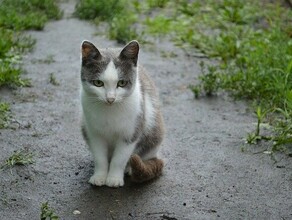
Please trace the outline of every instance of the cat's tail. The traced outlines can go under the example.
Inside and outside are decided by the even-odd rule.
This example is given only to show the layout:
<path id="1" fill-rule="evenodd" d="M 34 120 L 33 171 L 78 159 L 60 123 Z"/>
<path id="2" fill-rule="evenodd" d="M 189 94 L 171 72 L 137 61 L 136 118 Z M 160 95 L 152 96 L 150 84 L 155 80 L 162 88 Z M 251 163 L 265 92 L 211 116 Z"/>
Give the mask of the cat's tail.
<path id="1" fill-rule="evenodd" d="M 150 180 L 159 176 L 162 174 L 162 170 L 164 166 L 163 160 L 156 158 L 151 159 L 144 161 L 141 158 L 141 157 L 136 154 L 132 155 L 129 162 L 130 162 L 131 170 L 132 170 L 131 175 L 131 180 L 134 182 L 144 182 Z"/>

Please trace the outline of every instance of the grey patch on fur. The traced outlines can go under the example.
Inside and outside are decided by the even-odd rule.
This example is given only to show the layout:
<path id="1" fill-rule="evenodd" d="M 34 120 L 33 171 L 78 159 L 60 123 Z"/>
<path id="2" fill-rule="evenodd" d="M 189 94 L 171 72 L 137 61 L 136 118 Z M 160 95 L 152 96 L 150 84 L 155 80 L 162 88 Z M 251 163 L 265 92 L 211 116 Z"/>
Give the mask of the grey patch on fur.
<path id="1" fill-rule="evenodd" d="M 135 80 L 137 75 L 137 71 L 136 67 L 132 64 L 132 62 L 119 59 L 120 58 L 117 58 L 113 60 L 114 64 L 118 71 L 119 79 L 120 80 L 124 80 L 128 83 L 127 84 L 124 88 L 127 89 L 131 89 L 135 84 Z"/>
<path id="2" fill-rule="evenodd" d="M 158 101 L 158 97 L 155 86 L 153 82 L 146 73 L 146 71 L 143 66 L 138 66 L 139 76 L 141 84 L 141 91 L 143 95 L 143 97 L 145 93 L 149 94 L 152 99 L 154 99 L 154 106 L 155 110 L 157 107 L 159 110 L 159 106 L 157 105 Z M 143 101 L 145 101 L 144 99 Z"/>
<path id="3" fill-rule="evenodd" d="M 89 141 L 89 137 L 88 137 L 86 129 L 84 125 L 82 125 L 81 128 L 82 135 L 87 144 L 88 144 Z"/>
<path id="4" fill-rule="evenodd" d="M 93 80 L 97 80 L 100 76 L 105 70 L 107 66 L 110 61 L 110 59 L 103 57 L 101 61 L 97 61 L 93 60 L 86 62 L 82 64 L 81 75 L 81 80 L 84 81 L 92 82 Z"/>
<path id="5" fill-rule="evenodd" d="M 126 139 L 125 142 L 130 144 L 131 143 L 135 142 L 142 134 L 143 131 L 145 127 L 145 110 L 146 112 L 145 105 L 145 85 L 142 83 L 141 82 L 140 92 L 141 90 L 142 98 L 141 102 L 142 112 L 138 117 L 136 123 L 135 131 L 133 135 L 130 139 Z M 140 78 L 139 80 L 141 81 Z"/>
<path id="6" fill-rule="evenodd" d="M 141 113 L 138 117 L 136 121 L 136 126 L 135 131 L 133 135 L 130 139 L 125 139 L 125 142 L 129 144 L 133 143 L 134 142 L 142 135 L 142 131 L 144 130 L 144 123 L 145 121 L 144 114 Z"/>
<path id="7" fill-rule="evenodd" d="M 164 133 L 163 121 L 162 117 L 160 113 L 158 113 L 156 119 L 156 125 L 149 131 L 141 136 L 139 141 L 136 146 L 135 153 L 139 155 L 142 158 L 155 148 L 159 147 L 162 141 Z"/>
<path id="8" fill-rule="evenodd" d="M 137 65 L 139 50 L 139 43 L 137 41 L 133 40 L 124 47 L 119 56 L 121 60 L 125 60 L 129 61 L 135 65 L 133 66 L 137 66 Z"/>
<path id="9" fill-rule="evenodd" d="M 137 127 L 138 130 L 136 130 L 137 134 L 141 128 L 143 132 L 139 138 L 140 138 L 139 142 L 137 144 L 135 149 L 135 153 L 139 155 L 141 157 L 145 156 L 151 151 L 155 148 L 158 148 L 162 141 L 164 134 L 164 125 L 162 116 L 159 107 L 158 100 L 158 96 L 156 92 L 154 83 L 151 80 L 146 73 L 146 72 L 142 66 L 138 67 L 140 81 L 141 83 L 141 91 L 143 99 L 142 101 L 143 105 L 142 107 L 143 111 L 143 126 Z M 154 107 L 155 111 L 155 120 L 156 124 L 155 125 L 151 130 L 147 131 L 144 130 L 145 116 L 145 95 L 148 94 L 153 102 Z"/>
<path id="10" fill-rule="evenodd" d="M 82 48 L 82 54 L 81 75 L 81 80 L 84 81 L 92 82 L 94 80 L 98 79 L 101 73 L 104 72 L 110 60 L 107 56 L 103 56 L 99 50 L 91 43 L 87 41 L 83 43 Z M 86 45 L 87 51 L 84 56 L 83 53 L 83 46 Z"/>

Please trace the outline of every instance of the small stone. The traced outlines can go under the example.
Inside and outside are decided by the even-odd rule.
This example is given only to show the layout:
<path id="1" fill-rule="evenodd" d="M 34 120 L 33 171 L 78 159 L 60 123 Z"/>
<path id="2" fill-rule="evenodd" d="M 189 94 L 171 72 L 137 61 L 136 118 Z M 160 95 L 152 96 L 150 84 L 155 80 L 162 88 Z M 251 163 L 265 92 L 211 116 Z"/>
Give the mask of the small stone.
<path id="1" fill-rule="evenodd" d="M 82 213 L 78 210 L 74 210 L 73 213 L 75 215 L 80 215 Z"/>

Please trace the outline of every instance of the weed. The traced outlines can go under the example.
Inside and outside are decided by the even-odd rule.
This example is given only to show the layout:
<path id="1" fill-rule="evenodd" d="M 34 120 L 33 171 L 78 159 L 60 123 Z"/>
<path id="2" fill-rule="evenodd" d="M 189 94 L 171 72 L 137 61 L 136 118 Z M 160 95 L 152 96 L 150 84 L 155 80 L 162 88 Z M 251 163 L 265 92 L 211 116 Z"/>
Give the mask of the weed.
<path id="1" fill-rule="evenodd" d="M 5 195 L 1 195 L 0 200 L 2 203 L 2 204 L 6 206 L 9 205 L 8 197 L 7 194 L 3 194 Z"/>
<path id="2" fill-rule="evenodd" d="M 170 0 L 147 0 L 146 3 L 147 4 L 149 8 L 164 8 L 169 1 Z"/>
<path id="3" fill-rule="evenodd" d="M 48 202 L 44 202 L 43 204 L 42 202 L 41 209 L 40 219 L 43 220 L 59 220 L 59 218 L 54 212 L 56 211 L 50 207 L 49 206 Z"/>
<path id="4" fill-rule="evenodd" d="M 219 89 L 225 90 L 237 98 L 251 100 L 256 103 L 258 107 L 256 112 L 258 120 L 255 133 L 248 134 L 247 143 L 255 143 L 261 140 L 271 141 L 272 145 L 272 151 L 279 150 L 283 151 L 283 146 L 291 146 L 292 140 L 292 118 L 292 100 L 291 96 L 292 86 L 292 41 L 288 25 L 291 21 L 292 13 L 278 5 L 263 5 L 254 1 L 237 1 L 225 0 L 217 2 L 210 0 L 204 6 L 199 3 L 185 3 L 181 5 L 179 9 L 183 14 L 182 18 L 189 21 L 180 22 L 182 27 L 185 22 L 188 26 L 193 23 L 197 31 L 189 30 L 187 26 L 181 32 L 177 32 L 176 42 L 197 49 L 211 57 L 219 58 L 220 63 L 217 66 L 202 70 L 202 76 L 199 77 L 200 84 L 190 87 L 197 98 L 203 90 L 207 96 L 214 93 Z M 264 136 L 260 134 L 260 124 L 268 118 L 272 119 L 269 123 L 273 125 L 274 131 L 272 136 Z M 216 20 L 212 19 L 216 16 Z M 190 13 L 193 11 L 197 13 Z"/>
<path id="5" fill-rule="evenodd" d="M 21 54 L 25 52 L 34 45 L 35 41 L 28 37 L 22 37 L 19 33 L 15 33 L 11 30 L 4 29 L 0 27 L 0 66 L 0 86 L 8 85 L 11 86 L 26 86 L 28 80 L 24 80 L 20 78 L 21 71 L 20 67 L 21 61 Z"/>
<path id="6" fill-rule="evenodd" d="M 199 96 L 201 93 L 201 87 L 198 85 L 189 85 L 189 87 L 192 91 L 194 94 L 195 98 L 199 98 Z"/>
<path id="7" fill-rule="evenodd" d="M 55 62 L 54 57 L 53 55 L 46 55 L 48 56 L 44 59 L 36 59 L 31 62 L 33 63 L 48 64 L 54 63 Z"/>
<path id="8" fill-rule="evenodd" d="M 81 0 L 76 4 L 74 15 L 77 16 L 82 19 L 94 19 L 98 18 L 102 21 L 110 21 L 118 14 L 119 14 L 126 9 L 124 7 L 125 1 L 113 0 L 101 0 L 97 1 L 87 0 Z"/>
<path id="9" fill-rule="evenodd" d="M 137 17 L 135 13 L 135 6 L 131 4 L 127 1 L 121 0 L 123 1 L 115 0 L 101 0 L 97 1 L 85 0 L 80 0 L 76 6 L 74 14 L 78 17 L 82 19 L 86 19 L 98 21 L 103 21 L 107 22 L 108 26 L 108 35 L 110 39 L 114 39 L 120 43 L 124 43 L 132 39 L 137 39 L 138 35 L 135 28 L 135 24 L 137 20 Z"/>
<path id="10" fill-rule="evenodd" d="M 159 15 L 153 18 L 146 18 L 145 22 L 144 22 L 147 26 L 147 33 L 151 34 L 155 36 L 162 36 L 168 33 L 172 30 L 172 26 L 173 24 L 170 18 L 168 18 L 162 15 Z"/>
<path id="11" fill-rule="evenodd" d="M 3 128 L 7 127 L 10 117 L 10 107 L 8 103 L 0 102 L 0 129 Z"/>
<path id="12" fill-rule="evenodd" d="M 55 86 L 59 86 L 60 84 L 57 80 L 54 74 L 55 73 L 50 73 L 49 80 L 50 83 Z"/>
<path id="13" fill-rule="evenodd" d="M 114 39 L 117 40 L 118 43 L 124 44 L 133 39 L 137 39 L 138 37 L 138 35 L 135 30 L 135 27 L 133 26 L 136 20 L 136 16 L 131 14 L 127 15 L 121 14 L 122 15 L 115 16 L 109 25 L 109 30 L 108 34 L 110 39 Z"/>
<path id="14" fill-rule="evenodd" d="M 174 58 L 178 56 L 175 52 L 171 51 L 167 51 L 161 50 L 163 51 L 160 51 L 162 57 L 167 58 Z"/>
<path id="15" fill-rule="evenodd" d="M 257 117 L 257 122 L 256 129 L 254 133 L 249 133 L 246 140 L 248 144 L 255 144 L 259 141 L 263 139 L 270 139 L 270 138 L 260 135 L 260 128 L 261 124 L 267 113 L 266 111 L 264 112 L 263 113 L 261 107 L 258 106 L 257 109 L 256 113 Z"/>
<path id="16" fill-rule="evenodd" d="M 45 22 L 51 19 L 57 19 L 61 17 L 62 13 L 57 6 L 55 0 L 48 0 L 44 1 L 40 0 L 36 0 L 32 1 L 28 0 L 2 0 L 0 4 L 0 86 L 8 85 L 9 86 L 29 86 L 30 84 L 29 80 L 24 80 L 19 77 L 22 72 L 20 67 L 21 65 L 22 54 L 26 52 L 33 47 L 35 41 L 30 37 L 21 35 L 23 30 L 32 29 L 40 30 L 43 29 Z"/>
<path id="17" fill-rule="evenodd" d="M 37 0 L 32 1 L 28 0 L 2 0 L 0 7 L 0 27 L 3 27 L 7 29 L 17 30 L 21 30 L 34 29 L 39 30 L 43 29 L 45 23 L 50 19 L 58 19 L 62 17 L 62 13 L 57 6 L 55 0 L 45 0 L 47 1 Z"/>
<path id="18" fill-rule="evenodd" d="M 19 151 L 14 151 L 14 152 L 4 163 L 0 168 L 2 169 L 7 168 L 11 168 L 17 165 L 25 165 L 32 164 L 35 162 L 34 158 L 34 154 L 29 152 L 27 152 L 23 150 L 17 150 Z"/>
<path id="19" fill-rule="evenodd" d="M 194 85 L 190 85 L 189 87 L 193 92 L 196 98 L 198 98 L 200 94 L 204 91 L 207 96 L 211 96 L 211 95 L 215 94 L 220 87 L 220 83 L 222 79 L 222 78 L 218 72 L 217 67 L 213 66 L 208 66 L 206 71 L 206 67 L 204 62 L 200 62 L 200 66 L 202 75 L 200 77 L 199 75 L 200 84 Z"/>
<path id="20" fill-rule="evenodd" d="M 219 87 L 219 81 L 220 83 L 219 74 L 215 71 L 217 71 L 217 68 L 213 66 L 208 66 L 208 72 L 206 73 L 204 64 L 205 63 L 201 62 L 201 70 L 203 74 L 203 75 L 198 78 L 201 80 L 201 90 L 205 91 L 205 92 L 207 96 L 211 96 L 212 94 L 216 93 Z"/>

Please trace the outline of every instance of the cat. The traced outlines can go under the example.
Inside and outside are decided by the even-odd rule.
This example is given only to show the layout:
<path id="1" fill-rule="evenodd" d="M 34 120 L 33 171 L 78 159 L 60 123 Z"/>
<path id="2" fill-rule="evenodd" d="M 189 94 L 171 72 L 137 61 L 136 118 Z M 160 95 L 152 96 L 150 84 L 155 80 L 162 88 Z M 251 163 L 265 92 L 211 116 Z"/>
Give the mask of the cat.
<path id="1" fill-rule="evenodd" d="M 133 182 L 143 182 L 152 179 L 161 175 L 164 164 L 162 160 L 157 158 L 157 154 L 160 147 L 164 134 L 164 125 L 157 94 L 154 84 L 146 73 L 144 68 L 138 64 L 139 44 L 137 41 L 133 40 L 122 49 L 97 49 L 90 41 L 83 41 L 81 47 L 81 86 L 82 124 L 82 133 L 86 143 L 93 156 L 94 162 L 94 174 L 89 178 L 89 183 L 97 186 L 120 187 L 124 185 L 124 173 L 128 172 Z"/>

